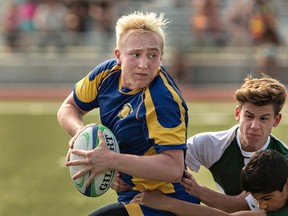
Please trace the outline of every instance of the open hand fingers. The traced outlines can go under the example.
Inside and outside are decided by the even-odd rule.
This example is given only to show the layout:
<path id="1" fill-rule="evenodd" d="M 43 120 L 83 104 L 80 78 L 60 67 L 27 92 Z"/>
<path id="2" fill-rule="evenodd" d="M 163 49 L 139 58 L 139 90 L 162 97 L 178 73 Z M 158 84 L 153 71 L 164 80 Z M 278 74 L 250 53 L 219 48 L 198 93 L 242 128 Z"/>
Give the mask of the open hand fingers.
<path id="1" fill-rule="evenodd" d="M 106 144 L 106 142 L 104 138 L 103 132 L 100 130 L 99 129 L 97 133 L 99 140 L 99 145 L 103 143 Z"/>
<path id="2" fill-rule="evenodd" d="M 76 174 L 72 176 L 72 179 L 75 180 L 80 177 L 84 175 L 89 172 L 90 172 L 90 171 L 89 167 L 86 166 L 84 167 L 78 172 Z"/>
<path id="3" fill-rule="evenodd" d="M 131 187 L 122 180 L 120 176 L 122 175 L 119 173 L 118 172 L 114 181 L 111 186 L 111 188 L 115 191 L 119 193 L 119 192 L 130 191 L 131 189 Z"/>
<path id="4" fill-rule="evenodd" d="M 142 195 L 144 194 L 140 193 L 134 196 L 134 197 L 130 202 L 130 203 L 134 203 L 141 204 L 142 202 Z"/>
<path id="5" fill-rule="evenodd" d="M 91 123 L 86 125 L 76 132 L 76 134 L 70 139 L 69 144 L 69 148 L 73 148 L 74 143 L 75 141 L 82 131 L 88 127 L 90 127 L 90 126 L 95 124 L 96 123 Z"/>
<path id="6" fill-rule="evenodd" d="M 82 165 L 86 165 L 87 164 L 87 160 L 85 160 L 87 153 L 88 152 L 84 150 L 74 149 L 69 149 L 69 150 L 66 157 L 66 166 Z M 70 155 L 73 154 L 74 154 L 78 156 L 82 156 L 83 159 L 81 159 L 70 161 Z"/>
<path id="7" fill-rule="evenodd" d="M 86 189 L 88 187 L 96 176 L 96 174 L 91 173 L 89 177 L 85 183 L 84 186 Z"/>
<path id="8" fill-rule="evenodd" d="M 67 153 L 66 156 L 66 162 L 70 161 L 71 148 L 69 148 Z"/>

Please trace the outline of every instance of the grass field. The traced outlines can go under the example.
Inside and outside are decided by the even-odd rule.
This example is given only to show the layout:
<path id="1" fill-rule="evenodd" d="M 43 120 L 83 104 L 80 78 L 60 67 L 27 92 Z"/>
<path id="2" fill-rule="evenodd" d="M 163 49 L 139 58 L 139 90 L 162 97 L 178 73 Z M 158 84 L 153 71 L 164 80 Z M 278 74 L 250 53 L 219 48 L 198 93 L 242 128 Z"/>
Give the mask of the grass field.
<path id="1" fill-rule="evenodd" d="M 83 216 L 92 211 L 98 207 L 108 203 L 116 201 L 115 193 L 111 190 L 102 196 L 97 198 L 89 198 L 82 195 L 75 189 L 70 178 L 68 168 L 64 167 L 64 162 L 68 144 L 69 137 L 58 124 L 56 117 L 56 113 L 61 103 L 53 102 L 0 102 L 0 144 L 1 148 L 0 167 L 1 174 L 0 181 L 1 188 L 0 193 L 0 215 L 15 216 L 23 215 L 30 216 L 59 216 Z M 212 131 L 225 129 L 235 124 L 234 116 L 234 103 L 193 103 L 190 108 L 189 136 L 202 131 Z M 281 124 L 273 133 L 287 143 L 288 139 L 286 134 L 288 127 L 287 108 L 285 107 Z M 199 173 L 195 174 L 196 179 L 203 184 L 215 189 L 213 182 L 210 175 L 205 169 L 201 169 Z M 95 112 L 88 115 L 85 120 L 87 122 L 99 122 L 98 113 Z"/>

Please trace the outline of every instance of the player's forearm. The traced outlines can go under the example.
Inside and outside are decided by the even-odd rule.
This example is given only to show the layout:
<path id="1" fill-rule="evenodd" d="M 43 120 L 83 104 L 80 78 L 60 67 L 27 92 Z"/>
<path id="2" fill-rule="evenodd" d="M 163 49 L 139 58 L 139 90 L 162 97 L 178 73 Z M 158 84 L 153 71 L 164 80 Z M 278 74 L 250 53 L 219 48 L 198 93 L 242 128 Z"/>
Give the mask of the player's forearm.
<path id="1" fill-rule="evenodd" d="M 201 202 L 208 206 L 223 210 L 223 211 L 228 212 L 232 212 L 244 210 L 248 210 L 249 209 L 244 197 L 242 196 L 230 196 L 223 194 L 202 186 L 200 191 L 199 192 L 197 197 L 201 200 Z"/>
<path id="2" fill-rule="evenodd" d="M 176 182 L 180 182 L 182 175 L 183 175 L 184 163 L 178 162 L 182 159 L 176 159 L 164 154 L 160 154 L 151 156 L 141 156 L 126 154 L 118 154 L 113 156 L 113 158 L 109 161 L 112 163 L 111 168 L 116 169 L 117 171 L 141 178 L 148 179 L 154 181 Z M 183 156 L 182 150 L 176 150 L 181 152 L 175 153 Z M 175 151 L 174 149 L 170 151 Z"/>
<path id="3" fill-rule="evenodd" d="M 83 118 L 81 113 L 75 109 L 72 105 L 68 104 L 63 104 L 58 111 L 57 116 L 58 121 L 61 126 L 69 135 L 74 136 L 78 130 L 84 127 Z"/>
<path id="4" fill-rule="evenodd" d="M 160 207 L 161 210 L 167 211 L 172 213 L 178 216 L 266 216 L 266 213 L 263 211 L 243 211 L 231 213 L 228 213 L 219 209 L 200 205 L 195 204 L 186 202 L 186 201 L 177 200 L 169 197 L 170 201 L 166 200 L 166 202 L 161 202 Z"/>
<path id="5" fill-rule="evenodd" d="M 145 191 L 141 193 L 136 195 L 132 201 L 149 207 L 154 208 L 172 213 L 179 216 L 233 216 L 231 215 L 240 216 L 246 216 L 246 212 L 237 214 L 230 214 L 215 208 L 200 205 L 181 200 L 170 197 L 158 191 Z M 259 216 L 263 216 L 261 215 L 256 215 Z"/>
<path id="6" fill-rule="evenodd" d="M 209 207 L 191 203 L 184 201 L 183 201 L 169 197 L 165 197 L 165 201 L 161 202 L 160 206 L 161 210 L 167 211 L 172 213 L 178 216 L 229 216 L 229 214 L 221 211 L 221 210 L 216 209 Z"/>
<path id="7" fill-rule="evenodd" d="M 58 111 L 57 116 L 58 121 L 62 128 L 68 132 L 71 136 L 74 136 L 80 130 L 84 127 L 83 118 L 83 117 L 87 112 L 82 110 L 76 105 L 74 100 L 73 97 L 73 92 L 70 93 L 70 94 L 65 100 L 61 106 Z"/>

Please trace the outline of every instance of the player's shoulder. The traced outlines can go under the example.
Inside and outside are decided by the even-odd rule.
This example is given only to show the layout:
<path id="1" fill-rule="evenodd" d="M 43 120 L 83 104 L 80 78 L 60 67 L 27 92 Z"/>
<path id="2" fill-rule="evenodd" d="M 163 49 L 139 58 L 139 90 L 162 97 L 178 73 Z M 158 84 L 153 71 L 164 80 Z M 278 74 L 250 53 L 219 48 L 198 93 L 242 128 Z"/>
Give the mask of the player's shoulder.
<path id="1" fill-rule="evenodd" d="M 97 67 L 94 67 L 90 74 L 91 79 L 92 78 L 98 75 L 99 74 L 105 74 L 107 75 L 112 72 L 116 70 L 119 70 L 121 66 L 117 65 L 117 60 L 115 59 L 109 59 L 105 61 L 104 61 L 96 66 Z"/>
<path id="2" fill-rule="evenodd" d="M 188 149 L 186 159 L 186 163 L 188 167 L 197 172 L 202 164 L 207 168 L 211 167 L 215 162 L 219 160 L 225 151 L 226 148 L 232 143 L 236 136 L 236 132 L 239 126 L 235 125 L 229 129 L 220 131 L 210 132 L 205 132 L 197 134 L 191 137 L 187 141 L 187 147 Z"/>
<path id="3" fill-rule="evenodd" d="M 97 66 L 95 66 L 101 68 L 106 69 L 112 69 L 116 64 L 117 66 L 117 60 L 115 59 L 110 59 L 106 60 L 101 63 Z"/>
<path id="4" fill-rule="evenodd" d="M 206 143 L 206 145 L 210 145 L 209 144 L 214 146 L 217 145 L 227 145 L 232 142 L 232 141 L 236 136 L 236 130 L 237 130 L 239 126 L 237 125 L 234 126 L 227 130 L 215 131 L 205 132 L 199 133 L 195 135 L 188 138 L 187 143 L 189 143 L 193 145 L 201 144 L 202 143 Z"/>
<path id="5" fill-rule="evenodd" d="M 287 159 L 288 157 L 288 145 L 273 135 L 271 133 L 271 140 L 269 145 L 268 148 L 275 149 L 286 156 Z"/>
<path id="6" fill-rule="evenodd" d="M 146 94 L 149 90 L 149 95 L 157 101 L 160 102 L 159 99 L 161 99 L 161 104 L 164 100 L 164 102 L 168 103 L 172 101 L 176 101 L 177 103 L 181 103 L 185 104 L 185 101 L 178 86 L 173 78 L 170 74 L 166 72 L 165 68 L 161 65 L 159 69 L 158 74 L 150 84 L 148 89 L 147 87 L 145 91 Z"/>
<path id="7" fill-rule="evenodd" d="M 288 152 L 288 145 L 274 135 L 272 134 L 270 136 L 271 138 L 271 142 L 276 145 L 284 146 L 287 150 Z"/>

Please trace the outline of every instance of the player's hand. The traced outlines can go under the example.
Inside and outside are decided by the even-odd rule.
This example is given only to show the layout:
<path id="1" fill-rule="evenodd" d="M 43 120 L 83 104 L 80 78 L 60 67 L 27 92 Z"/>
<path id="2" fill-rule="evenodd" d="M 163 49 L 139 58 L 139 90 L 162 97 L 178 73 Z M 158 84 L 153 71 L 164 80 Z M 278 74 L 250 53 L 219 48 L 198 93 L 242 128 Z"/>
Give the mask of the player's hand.
<path id="1" fill-rule="evenodd" d="M 68 162 L 70 158 L 71 151 L 73 147 L 75 141 L 82 131 L 86 128 L 90 126 L 96 124 L 94 123 L 90 123 L 92 124 L 88 124 L 80 129 L 78 129 L 75 135 L 70 139 L 69 143 L 69 147 L 68 151 L 66 155 L 66 162 Z"/>
<path id="2" fill-rule="evenodd" d="M 164 207 L 167 196 L 165 195 L 161 192 L 156 190 L 157 191 L 150 191 L 146 190 L 148 191 L 143 191 L 135 196 L 131 201 L 130 203 L 135 203 L 153 208 L 159 209 L 161 210 L 165 210 Z M 163 207 L 163 208 L 161 207 L 162 205 Z"/>
<path id="3" fill-rule="evenodd" d="M 196 181 L 192 174 L 190 174 L 186 169 L 185 172 L 185 177 L 183 177 L 181 181 L 181 185 L 185 188 L 186 192 L 198 198 L 199 196 L 200 191 L 201 187 Z"/>
<path id="4" fill-rule="evenodd" d="M 111 188 L 118 193 L 121 192 L 130 191 L 132 190 L 130 186 L 124 182 L 121 178 L 121 173 L 117 173 L 116 177 L 113 183 L 112 182 Z"/>
<path id="5" fill-rule="evenodd" d="M 99 142 L 98 147 L 88 151 L 84 150 L 74 149 L 71 150 L 71 153 L 81 156 L 82 159 L 72 161 L 68 161 L 66 162 L 66 166 L 73 166 L 84 165 L 84 168 L 82 169 L 71 178 L 74 180 L 86 174 L 86 173 L 90 173 L 90 175 L 86 182 L 85 181 L 84 187 L 88 187 L 94 178 L 99 174 L 105 172 L 105 171 L 111 169 L 115 169 L 110 165 L 114 162 L 111 156 L 116 153 L 110 151 L 110 150 L 107 145 L 103 134 L 101 130 L 98 130 L 98 134 Z"/>

